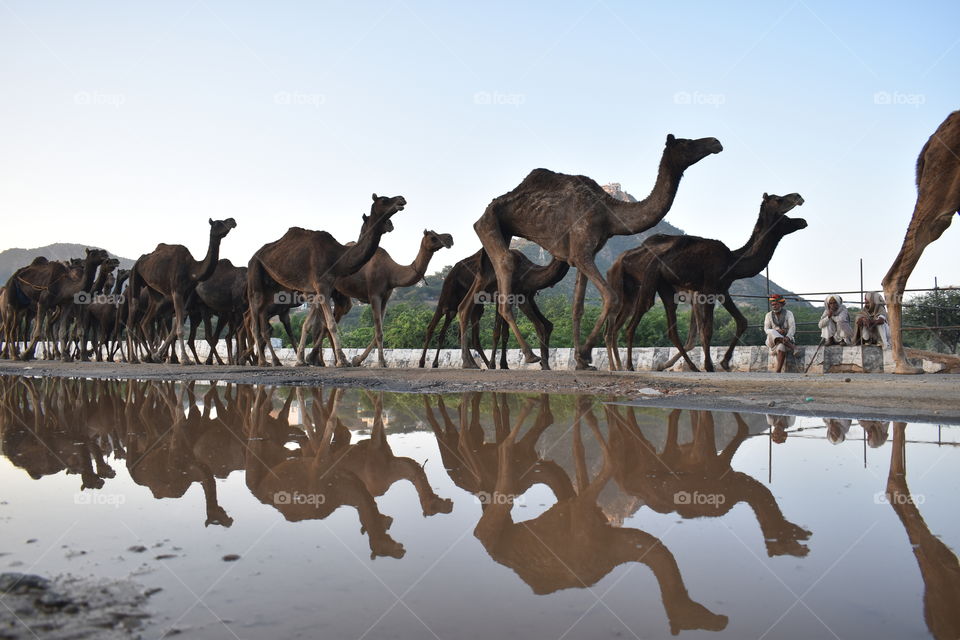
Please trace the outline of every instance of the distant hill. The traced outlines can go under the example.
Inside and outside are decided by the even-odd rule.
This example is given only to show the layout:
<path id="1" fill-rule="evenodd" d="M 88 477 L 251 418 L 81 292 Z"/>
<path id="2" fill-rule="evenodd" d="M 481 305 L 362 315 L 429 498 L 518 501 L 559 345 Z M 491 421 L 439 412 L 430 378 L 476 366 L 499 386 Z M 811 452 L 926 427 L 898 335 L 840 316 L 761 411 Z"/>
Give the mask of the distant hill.
<path id="1" fill-rule="evenodd" d="M 85 248 L 98 248 L 97 245 L 88 245 L 69 243 L 57 243 L 31 249 L 13 248 L 0 252 L 0 286 L 5 283 L 16 270 L 27 265 L 36 257 L 43 256 L 51 260 L 67 260 L 71 258 L 85 256 Z M 117 256 L 111 252 L 109 256 L 120 259 L 120 268 L 129 269 L 133 264 L 134 260 Z"/>

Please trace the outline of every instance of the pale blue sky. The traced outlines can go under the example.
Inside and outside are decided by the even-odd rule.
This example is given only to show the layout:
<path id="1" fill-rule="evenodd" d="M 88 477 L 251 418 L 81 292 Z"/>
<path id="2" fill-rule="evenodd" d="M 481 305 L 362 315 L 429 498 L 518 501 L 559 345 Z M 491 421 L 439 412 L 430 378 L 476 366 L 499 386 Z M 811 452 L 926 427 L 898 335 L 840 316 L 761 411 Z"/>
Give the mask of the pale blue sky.
<path id="1" fill-rule="evenodd" d="M 639 198 L 651 189 L 665 136 L 718 137 L 726 150 L 689 169 L 667 220 L 688 232 L 740 246 L 752 229 L 762 192 L 803 194 L 809 228 L 785 239 L 771 265 L 771 277 L 798 291 L 858 288 L 858 257 L 864 257 L 867 286 L 877 286 L 900 245 L 915 200 L 914 163 L 925 140 L 950 112 L 960 107 L 960 2 L 677 2 L 477 3 L 396 1 L 362 2 L 31 2 L 0 0 L 0 207 L 5 225 L 0 248 L 64 241 L 96 244 L 133 258 L 162 242 L 185 243 L 198 257 L 205 250 L 208 218 L 235 217 L 239 225 L 224 241 L 222 254 L 238 263 L 294 225 L 331 231 L 341 242 L 355 238 L 372 192 L 406 196 L 409 204 L 382 243 L 400 263 L 411 261 L 425 227 L 454 234 L 455 248 L 438 254 L 434 266 L 451 263 L 480 247 L 471 226 L 492 198 L 512 189 L 535 167 L 588 175 L 602 184 L 615 181 Z M 957 268 L 960 234 L 957 223 L 924 256 L 910 285 L 960 284 Z"/>

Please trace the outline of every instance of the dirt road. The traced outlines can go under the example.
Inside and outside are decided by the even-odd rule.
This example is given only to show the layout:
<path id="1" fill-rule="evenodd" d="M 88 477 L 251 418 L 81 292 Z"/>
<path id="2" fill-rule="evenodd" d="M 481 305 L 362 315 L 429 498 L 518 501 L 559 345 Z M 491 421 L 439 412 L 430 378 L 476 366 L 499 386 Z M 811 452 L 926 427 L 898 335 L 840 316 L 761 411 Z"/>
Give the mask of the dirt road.
<path id="1" fill-rule="evenodd" d="M 286 367 L 193 366 L 107 363 L 20 362 L 0 361 L 0 375 L 58 376 L 115 379 L 130 378 L 164 380 L 218 380 L 249 384 L 342 386 L 417 393 L 456 393 L 470 390 L 547 393 L 583 393 L 610 397 L 656 406 L 733 410 L 819 416 L 901 418 L 910 421 L 960 424 L 960 375 L 897 376 L 892 374 L 807 374 L 647 372 L 523 371 L 471 371 L 455 369 L 405 369 Z"/>

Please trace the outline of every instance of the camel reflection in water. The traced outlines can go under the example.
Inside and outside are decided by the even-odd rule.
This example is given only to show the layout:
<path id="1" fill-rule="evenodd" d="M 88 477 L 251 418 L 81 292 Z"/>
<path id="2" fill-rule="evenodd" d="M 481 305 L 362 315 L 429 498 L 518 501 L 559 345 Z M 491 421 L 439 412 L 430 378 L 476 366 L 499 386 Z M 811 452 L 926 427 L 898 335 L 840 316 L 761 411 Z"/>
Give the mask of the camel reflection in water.
<path id="1" fill-rule="evenodd" d="M 615 462 L 609 442 L 601 435 L 590 397 L 578 396 L 572 427 L 574 479 L 557 463 L 540 457 L 536 450 L 537 440 L 554 421 L 548 395 L 526 400 L 513 421 L 506 395 L 492 394 L 495 442 L 486 442 L 479 421 L 480 396 L 476 394 L 464 397 L 458 410 L 461 428 L 456 426 L 442 400 L 437 400 L 439 420 L 426 398 L 427 419 L 435 430 L 449 475 L 459 486 L 481 497 L 482 514 L 474 532 L 494 560 L 512 569 L 538 594 L 548 594 L 566 588 L 586 588 L 595 584 L 621 564 L 637 561 L 648 566 L 656 577 L 672 633 L 687 629 L 723 630 L 727 624 L 726 616 L 715 614 L 689 597 L 675 558 L 657 537 L 638 529 L 613 526 L 597 502 L 601 492 L 615 475 Z M 548 486 L 558 501 L 537 518 L 515 523 L 512 513 L 513 500 L 538 482 Z M 597 473 L 590 475 L 582 434 L 584 422 L 601 449 L 602 465 Z M 522 437 L 520 432 L 534 411 L 533 423 Z M 613 410 L 604 406 L 609 422 Z"/>
<path id="2" fill-rule="evenodd" d="M 417 491 L 424 516 L 451 512 L 452 501 L 441 498 L 434 493 L 421 466 L 411 459 L 394 455 L 387 441 L 384 428 L 382 394 L 373 395 L 374 415 L 372 433 L 369 439 L 351 445 L 351 434 L 338 415 L 343 391 L 336 388 L 324 398 L 322 389 L 297 390 L 305 437 L 291 438 L 287 418 L 290 397 L 278 417 L 272 417 L 272 392 L 259 388 L 250 415 L 251 423 L 247 431 L 251 439 L 246 469 L 247 486 L 259 500 L 276 508 L 289 520 L 322 519 L 341 506 L 351 506 L 358 511 L 362 531 L 368 535 L 372 557 L 381 556 L 403 557 L 405 548 L 386 533 L 394 519 L 379 512 L 375 499 L 400 480 L 409 480 Z M 286 445 L 294 443 L 293 453 Z"/>
<path id="3" fill-rule="evenodd" d="M 893 443 L 886 492 L 889 503 L 904 526 L 919 566 L 924 586 L 923 606 L 926 625 L 933 636 L 938 639 L 957 639 L 960 635 L 960 562 L 952 550 L 930 531 L 907 484 L 906 475 L 906 424 L 902 422 L 893 422 Z"/>
<path id="4" fill-rule="evenodd" d="M 755 514 L 763 535 L 769 556 L 785 555 L 804 556 L 810 551 L 801 541 L 810 538 L 810 532 L 786 520 L 770 490 L 750 475 L 732 470 L 731 460 L 749 435 L 749 426 L 740 414 L 732 413 L 737 425 L 735 436 L 717 453 L 715 419 L 713 412 L 694 410 L 688 412 L 693 434 L 692 441 L 686 444 L 678 443 L 681 410 L 672 410 L 668 416 L 666 443 L 660 453 L 648 439 L 638 423 L 635 407 L 612 406 L 609 411 L 610 440 L 615 452 L 616 481 L 626 493 L 640 498 L 647 506 L 660 513 L 677 513 L 683 518 L 723 516 L 739 503 L 744 501 Z"/>

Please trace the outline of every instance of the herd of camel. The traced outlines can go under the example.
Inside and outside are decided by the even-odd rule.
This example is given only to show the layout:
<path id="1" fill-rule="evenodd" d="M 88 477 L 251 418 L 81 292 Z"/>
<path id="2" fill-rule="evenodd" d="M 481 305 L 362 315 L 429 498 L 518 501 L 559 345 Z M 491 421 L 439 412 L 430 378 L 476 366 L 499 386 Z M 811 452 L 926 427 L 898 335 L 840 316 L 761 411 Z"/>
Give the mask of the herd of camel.
<path id="1" fill-rule="evenodd" d="M 405 198 L 374 195 L 369 215 L 364 215 L 358 241 L 342 244 L 327 232 L 291 227 L 279 240 L 263 245 L 243 268 L 218 258 L 221 241 L 237 225 L 233 219 L 211 220 L 207 255 L 198 262 L 183 245 L 160 244 L 125 271 L 101 249 L 88 249 L 84 258 L 65 263 L 38 258 L 12 275 L 0 295 L 5 358 L 31 359 L 40 344 L 47 358 L 114 359 L 190 363 L 184 333 L 189 318 L 189 344 L 198 363 L 193 337 L 202 322 L 211 350 L 206 362 L 224 362 L 215 346 L 224 335 L 229 363 L 267 365 L 281 363 L 270 340 L 272 317 L 278 316 L 296 350 L 296 364 L 323 364 L 322 345 L 329 338 L 337 366 L 357 365 L 377 347 L 380 366 L 386 366 L 383 350 L 383 319 L 393 290 L 420 282 L 434 253 L 453 244 L 452 236 L 425 230 L 418 255 L 410 265 L 397 264 L 378 243 L 393 228 L 392 217 L 406 207 Z M 683 139 L 668 135 L 652 192 L 639 202 L 618 201 L 590 178 L 535 169 L 512 191 L 494 199 L 474 226 L 483 249 L 456 264 L 445 279 L 420 362 L 422 368 L 434 332 L 441 320 L 440 345 L 453 318 L 458 317 L 463 367 L 476 369 L 475 350 L 487 366 L 495 369 L 497 344 L 501 343 L 501 367 L 506 367 L 505 344 L 512 331 L 526 360 L 547 370 L 551 324 L 536 305 L 535 293 L 558 283 L 572 266 L 576 269 L 572 321 L 576 369 L 590 369 L 592 348 L 604 337 L 611 369 L 621 369 L 618 336 L 626 326 L 628 353 L 626 368 L 632 369 L 633 334 L 641 318 L 659 296 L 666 308 L 669 338 L 691 369 L 697 369 L 679 338 L 676 321 L 677 292 L 696 292 L 691 335 L 698 334 L 704 347 L 704 368 L 713 371 L 710 347 L 715 301 L 720 301 L 736 321 L 736 333 L 720 364 L 725 370 L 748 323 L 728 293 L 733 281 L 761 273 L 783 237 L 807 226 L 806 221 L 786 214 L 804 201 L 799 194 L 763 196 L 757 221 L 747 243 L 733 251 L 719 241 L 690 236 L 655 235 L 619 256 L 604 278 L 594 260 L 611 236 L 637 234 L 653 227 L 668 214 L 686 169 L 723 148 L 716 138 Z M 901 339 L 901 302 L 906 283 L 926 246 L 940 237 L 960 208 L 960 112 L 951 113 L 924 145 L 916 164 L 917 202 L 900 252 L 883 280 L 897 374 L 923 372 L 907 360 Z M 362 355 L 348 362 L 336 327 L 355 299 L 371 305 L 375 336 Z M 480 345 L 478 320 L 486 300 L 497 304 L 493 354 L 488 359 Z M 585 340 L 580 335 L 587 282 L 591 282 L 603 297 L 599 316 Z M 514 236 L 534 242 L 553 256 L 549 265 L 537 265 L 509 245 Z M 517 326 L 514 305 L 531 320 L 541 346 L 536 355 Z M 288 312 L 307 301 L 310 309 L 299 337 L 295 337 Z"/>
<path id="2" fill-rule="evenodd" d="M 474 534 L 492 560 L 509 568 L 538 595 L 592 586 L 625 563 L 641 563 L 653 572 L 672 633 L 687 629 L 722 630 L 728 625 L 727 616 L 710 611 L 688 593 L 678 560 L 662 540 L 631 523 L 617 522 L 641 509 L 686 518 L 722 518 L 740 505 L 750 509 L 767 556 L 805 557 L 812 532 L 788 520 L 768 485 L 731 467 L 733 457 L 750 436 L 749 416 L 732 415 L 735 422 L 720 451 L 716 440 L 726 433 L 711 411 L 671 411 L 663 417 L 630 407 L 596 403 L 590 396 L 577 396 L 575 406 L 560 410 L 547 394 L 524 398 L 497 393 L 466 393 L 453 405 L 440 396 L 423 395 L 421 410 L 389 411 L 383 393 L 353 392 L 373 408 L 369 437 L 356 440 L 357 411 L 342 389 L 297 388 L 284 395 L 275 387 L 225 384 L 201 390 L 193 383 L 10 378 L 0 378 L 0 451 L 35 479 L 64 472 L 76 474 L 83 488 L 103 489 L 118 475 L 113 465 L 123 465 L 134 482 L 149 489 L 155 499 L 181 499 L 195 483 L 203 490 L 205 509 L 199 518 L 208 526 L 232 526 L 234 504 L 221 505 L 217 481 L 240 470 L 251 495 L 292 522 L 323 520 L 342 506 L 355 511 L 373 557 L 404 557 L 404 544 L 389 533 L 394 519 L 381 512 L 376 501 L 397 483 L 413 485 L 423 518 L 440 517 L 462 507 L 433 490 L 438 484 L 415 459 L 394 454 L 385 433 L 385 416 L 415 415 L 433 432 L 442 459 L 441 472 L 482 505 Z M 911 495 L 905 476 L 905 424 L 895 422 L 886 496 L 912 543 L 925 587 L 924 616 L 934 638 L 956 638 L 960 630 L 960 566 L 951 550 L 929 529 Z M 535 485 L 543 485 L 555 496 L 555 503 L 535 518 L 515 520 L 514 501 Z M 711 501 L 678 500 L 677 494 L 717 496 Z M 611 488 L 621 492 L 629 501 L 609 501 Z M 569 429 L 557 432 L 549 427 L 567 422 Z M 401 509 L 397 518 L 418 517 Z"/>

